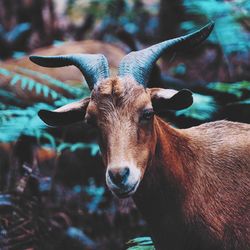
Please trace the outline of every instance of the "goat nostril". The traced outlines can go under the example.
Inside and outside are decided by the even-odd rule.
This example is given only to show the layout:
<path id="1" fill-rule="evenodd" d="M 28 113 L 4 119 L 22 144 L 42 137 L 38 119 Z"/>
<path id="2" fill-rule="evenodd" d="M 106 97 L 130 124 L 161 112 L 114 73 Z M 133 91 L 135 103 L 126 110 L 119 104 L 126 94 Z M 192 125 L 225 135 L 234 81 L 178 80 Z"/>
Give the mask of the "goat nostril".
<path id="1" fill-rule="evenodd" d="M 108 170 L 108 174 L 112 182 L 117 185 L 123 184 L 128 178 L 130 171 L 128 167 L 127 167 L 120 169 L 121 168 L 114 170 Z"/>
<path id="2" fill-rule="evenodd" d="M 115 178 L 115 174 L 112 174 L 114 173 L 110 170 L 108 170 L 108 174 L 111 180 L 113 181 Z"/>
<path id="3" fill-rule="evenodd" d="M 129 176 L 130 170 L 128 167 L 125 167 L 122 171 L 122 175 L 124 180 L 127 180 L 128 176 Z"/>

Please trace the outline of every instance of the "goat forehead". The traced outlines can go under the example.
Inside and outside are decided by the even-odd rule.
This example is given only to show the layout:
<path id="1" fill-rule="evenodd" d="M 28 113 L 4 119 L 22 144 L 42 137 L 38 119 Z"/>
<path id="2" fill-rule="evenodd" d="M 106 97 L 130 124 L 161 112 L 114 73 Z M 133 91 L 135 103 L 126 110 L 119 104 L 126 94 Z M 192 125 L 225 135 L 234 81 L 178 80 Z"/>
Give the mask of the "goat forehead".
<path id="1" fill-rule="evenodd" d="M 102 81 L 96 86 L 92 93 L 91 99 L 99 106 L 105 107 L 106 106 L 113 106 L 113 108 L 122 108 L 128 105 L 137 103 L 141 103 L 141 105 L 147 104 L 150 100 L 145 88 L 137 83 L 135 80 L 129 77 L 120 78 L 118 77 L 114 77 Z"/>

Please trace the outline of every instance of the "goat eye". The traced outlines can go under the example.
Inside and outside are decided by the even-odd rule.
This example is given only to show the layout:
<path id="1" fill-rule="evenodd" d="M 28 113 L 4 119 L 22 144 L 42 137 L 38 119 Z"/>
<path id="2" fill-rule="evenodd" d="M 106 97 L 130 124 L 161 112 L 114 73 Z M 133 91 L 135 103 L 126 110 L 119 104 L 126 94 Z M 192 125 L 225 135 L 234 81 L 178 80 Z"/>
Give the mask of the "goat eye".
<path id="1" fill-rule="evenodd" d="M 144 110 L 142 114 L 141 120 L 142 120 L 146 121 L 151 120 L 154 115 L 154 113 L 153 109 L 147 109 L 149 110 Z"/>

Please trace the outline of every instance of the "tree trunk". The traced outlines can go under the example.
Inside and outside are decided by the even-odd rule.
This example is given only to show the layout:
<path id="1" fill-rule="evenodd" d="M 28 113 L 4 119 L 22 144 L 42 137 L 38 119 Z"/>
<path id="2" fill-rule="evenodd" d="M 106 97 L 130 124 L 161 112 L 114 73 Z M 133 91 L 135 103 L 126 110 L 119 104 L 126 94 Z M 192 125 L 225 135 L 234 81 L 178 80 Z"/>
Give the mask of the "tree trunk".
<path id="1" fill-rule="evenodd" d="M 160 2 L 159 15 L 159 38 L 160 40 L 164 40 L 172 38 L 176 36 L 179 26 L 180 22 L 183 21 L 184 17 L 184 9 L 182 4 L 182 0 L 174 0 L 176 1 L 170 0 L 161 0 Z"/>

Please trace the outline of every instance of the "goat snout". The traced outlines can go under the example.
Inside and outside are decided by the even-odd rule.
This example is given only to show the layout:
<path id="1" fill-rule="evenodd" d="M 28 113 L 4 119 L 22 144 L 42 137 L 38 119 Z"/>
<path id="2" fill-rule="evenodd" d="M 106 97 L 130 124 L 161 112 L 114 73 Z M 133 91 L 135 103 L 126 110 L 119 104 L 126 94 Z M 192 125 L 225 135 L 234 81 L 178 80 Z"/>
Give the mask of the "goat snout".
<path id="1" fill-rule="evenodd" d="M 132 166 L 128 167 L 129 166 L 121 167 L 114 167 L 109 166 L 106 173 L 106 178 L 107 184 L 109 188 L 117 197 L 121 198 L 125 198 L 133 194 L 136 190 L 140 182 L 140 172 L 137 168 Z"/>
<path id="2" fill-rule="evenodd" d="M 130 171 L 129 167 L 125 167 L 121 168 L 116 168 L 108 170 L 108 174 L 110 179 L 114 184 L 118 186 L 123 186 L 121 185 L 125 184 L 128 179 L 130 172 Z"/>

